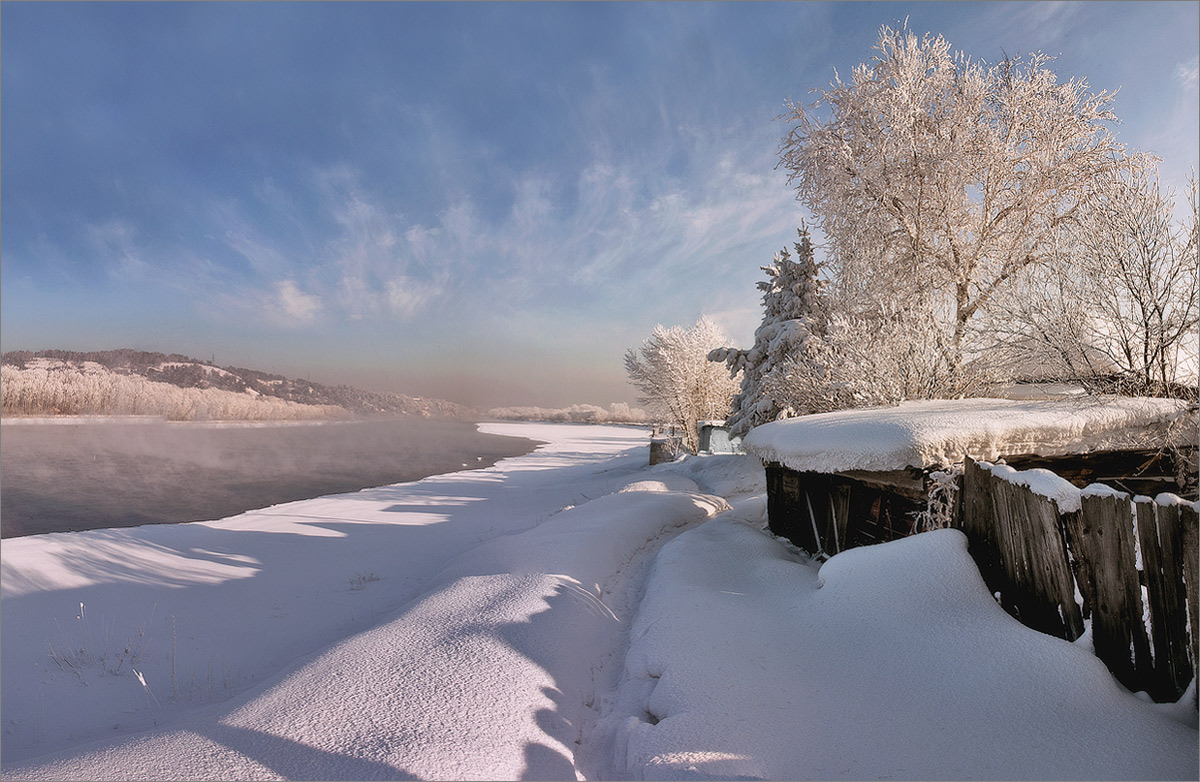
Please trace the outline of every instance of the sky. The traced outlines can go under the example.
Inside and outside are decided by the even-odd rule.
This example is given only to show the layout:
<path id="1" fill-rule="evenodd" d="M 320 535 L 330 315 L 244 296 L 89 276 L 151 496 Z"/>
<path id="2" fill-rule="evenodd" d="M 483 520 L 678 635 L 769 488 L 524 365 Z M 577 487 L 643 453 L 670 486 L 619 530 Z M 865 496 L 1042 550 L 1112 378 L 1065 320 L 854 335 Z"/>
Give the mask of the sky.
<path id="1" fill-rule="evenodd" d="M 786 100 L 802 101 L 871 56 L 882 24 L 944 35 L 954 48 L 985 62 L 1043 50 L 1060 79 L 1085 79 L 1093 90 L 1117 90 L 1118 140 L 1159 156 L 1163 182 L 1181 189 L 1200 155 L 1200 2 L 778 3 L 39 3 L 4 1 L 0 10 L 0 350 L 136 348 L 171 352 L 328 383 L 431 396 L 479 406 L 637 403 L 621 359 L 659 324 L 688 325 L 708 314 L 737 345 L 748 346 L 760 319 L 760 270 L 807 219 L 777 162 Z"/>

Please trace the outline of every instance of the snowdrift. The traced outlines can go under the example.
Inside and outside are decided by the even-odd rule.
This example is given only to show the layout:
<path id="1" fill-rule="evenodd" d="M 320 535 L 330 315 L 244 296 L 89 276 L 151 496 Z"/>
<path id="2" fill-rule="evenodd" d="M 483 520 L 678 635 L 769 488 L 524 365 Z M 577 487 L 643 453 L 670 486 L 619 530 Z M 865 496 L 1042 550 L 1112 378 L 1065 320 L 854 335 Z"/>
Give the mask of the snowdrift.
<path id="1" fill-rule="evenodd" d="M 743 456 L 710 456 L 646 468 L 646 432 L 628 428 L 498 424 L 487 429 L 544 440 L 539 451 L 480 470 L 272 508 L 217 522 L 39 536 L 3 553 L 5 779 L 553 779 L 1197 778 L 1197 734 L 1190 703 L 1160 707 L 1124 691 L 1087 649 L 1036 633 L 1011 620 L 988 595 L 957 531 L 943 531 L 837 555 L 821 566 L 765 532 L 759 462 Z M 44 644 L 58 630 L 75 633 L 82 602 L 94 630 L 124 639 L 145 614 L 152 643 L 128 670 L 113 671 L 114 659 L 86 662 L 80 676 L 56 667 Z M 209 697 L 172 697 L 172 678 L 217 656 L 216 644 L 235 673 Z"/>

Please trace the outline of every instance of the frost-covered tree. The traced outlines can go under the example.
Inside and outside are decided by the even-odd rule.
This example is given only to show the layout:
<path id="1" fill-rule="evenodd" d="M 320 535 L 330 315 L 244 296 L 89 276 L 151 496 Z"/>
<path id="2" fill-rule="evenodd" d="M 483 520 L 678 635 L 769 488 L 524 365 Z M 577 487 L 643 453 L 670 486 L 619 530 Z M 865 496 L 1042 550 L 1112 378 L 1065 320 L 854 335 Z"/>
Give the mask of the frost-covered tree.
<path id="1" fill-rule="evenodd" d="M 702 317 L 692 328 L 656 326 L 638 351 L 630 347 L 625 356 L 625 364 L 630 381 L 642 394 L 639 400 L 662 423 L 674 426 L 682 432 L 685 447 L 694 454 L 698 447 L 698 420 L 726 419 L 738 383 L 720 367 L 706 360 L 710 350 L 728 342 L 721 329 L 706 317 Z"/>
<path id="2" fill-rule="evenodd" d="M 755 333 L 755 344 L 749 349 L 723 347 L 711 350 L 708 360 L 725 363 L 731 377 L 742 376 L 740 390 L 733 400 L 732 411 L 728 420 L 732 434 L 740 436 L 759 424 L 794 415 L 826 409 L 829 397 L 826 367 L 822 363 L 821 339 L 825 336 L 829 317 L 811 241 L 807 230 L 801 227 L 794 258 L 786 247 L 776 254 L 771 265 L 762 267 L 768 278 L 757 285 L 763 293 L 764 318 Z"/>
<path id="3" fill-rule="evenodd" d="M 945 352 L 944 335 L 921 310 L 881 304 L 873 310 L 853 315 L 833 313 L 830 317 L 825 338 L 808 342 L 800 355 L 787 357 L 764 383 L 766 397 L 776 400 L 782 417 L 867 406 L 896 404 L 907 399 L 934 398 L 951 383 L 947 365 L 940 358 Z"/>
<path id="4" fill-rule="evenodd" d="M 855 68 L 849 83 L 836 78 L 811 106 L 788 103 L 791 130 L 781 144 L 780 158 L 800 201 L 816 217 L 829 242 L 829 263 L 838 310 L 854 316 L 873 309 L 922 308 L 945 333 L 938 340 L 950 385 L 939 393 L 954 392 L 962 381 L 974 321 L 1017 275 L 1052 257 L 1051 237 L 1066 223 L 1079 217 L 1100 174 L 1125 168 L 1129 158 L 1108 127 L 1114 120 L 1111 92 L 1091 93 L 1085 80 L 1058 81 L 1043 53 L 990 65 L 953 52 L 946 39 L 883 27 L 874 59 Z"/>
<path id="5" fill-rule="evenodd" d="M 1060 232 L 1058 262 L 1029 271 L 1005 297 L 989 321 L 997 342 L 993 351 L 1011 364 L 1022 361 L 1018 374 L 1033 364 L 1055 377 L 1117 380 L 1125 390 L 1138 393 L 1165 393 L 1178 383 L 1193 381 L 1196 374 L 1198 307 L 1197 202 L 1195 181 L 1189 182 L 1188 207 L 1182 220 L 1175 220 L 1176 193 L 1162 189 L 1152 160 L 1143 158 L 1131 170 L 1103 176 L 1080 218 Z"/>

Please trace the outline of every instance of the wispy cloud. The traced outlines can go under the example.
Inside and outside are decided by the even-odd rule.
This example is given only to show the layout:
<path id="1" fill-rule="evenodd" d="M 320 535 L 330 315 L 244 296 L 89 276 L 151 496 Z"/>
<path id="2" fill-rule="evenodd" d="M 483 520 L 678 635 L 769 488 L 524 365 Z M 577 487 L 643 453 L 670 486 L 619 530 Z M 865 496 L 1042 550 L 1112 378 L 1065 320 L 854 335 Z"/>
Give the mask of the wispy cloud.
<path id="1" fill-rule="evenodd" d="M 396 322 L 453 319 L 459 328 L 506 328 L 517 322 L 549 332 L 558 318 L 594 331 L 599 317 L 641 306 L 650 318 L 672 322 L 694 319 L 697 308 L 741 312 L 738 302 L 754 299 L 753 282 L 760 266 L 793 232 L 800 213 L 774 166 L 773 138 L 734 127 L 699 132 L 682 127 L 655 153 L 637 151 L 622 158 L 591 144 L 594 155 L 574 169 L 514 171 L 508 183 L 507 209 L 485 208 L 468 194 L 458 194 L 426 221 L 406 219 L 403 203 L 368 185 L 352 166 L 324 167 L 307 178 L 312 190 L 288 200 L 314 203 L 319 218 L 310 220 L 305 237 L 270 232 L 292 223 L 261 197 L 259 205 L 270 217 L 258 228 L 238 213 L 225 212 L 224 243 L 262 276 L 263 286 L 250 286 L 243 301 L 227 297 L 230 308 L 239 319 L 267 298 L 275 303 L 262 309 L 272 323 L 310 323 L 320 319 Z M 541 313 L 535 324 L 518 315 L 533 306 Z M 290 280 L 286 289 L 274 281 L 285 275 Z M 662 161 L 675 160 L 672 172 Z"/>
<path id="2" fill-rule="evenodd" d="M 119 278 L 140 278 L 148 274 L 152 267 L 141 246 L 135 226 L 128 220 L 113 218 L 87 226 L 86 231 L 88 242 L 101 259 L 105 262 L 111 274 Z"/>
<path id="3" fill-rule="evenodd" d="M 1195 89 L 1200 81 L 1200 56 L 1195 56 L 1188 60 L 1177 64 L 1174 71 L 1175 78 L 1184 89 Z"/>
<path id="4" fill-rule="evenodd" d="M 269 308 L 268 312 L 286 325 L 295 323 L 300 324 L 310 323 L 321 311 L 323 307 L 320 297 L 302 291 L 294 281 L 289 279 L 278 282 L 275 286 L 275 294 L 274 306 Z"/>

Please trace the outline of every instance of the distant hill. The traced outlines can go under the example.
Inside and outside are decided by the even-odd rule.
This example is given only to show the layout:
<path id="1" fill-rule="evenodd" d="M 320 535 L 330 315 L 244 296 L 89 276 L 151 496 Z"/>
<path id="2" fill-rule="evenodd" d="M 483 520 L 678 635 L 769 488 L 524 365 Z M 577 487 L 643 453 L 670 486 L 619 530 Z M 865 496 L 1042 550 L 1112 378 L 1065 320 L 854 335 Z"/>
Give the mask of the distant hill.
<path id="1" fill-rule="evenodd" d="M 110 351 L 82 352 L 55 350 L 7 352 L 0 356 L 0 365 L 5 369 L 3 411 L 7 414 L 84 414 L 155 413 L 158 408 L 141 397 L 162 397 L 161 403 L 173 409 L 180 405 L 232 411 L 206 417 L 259 418 L 293 418 L 355 416 L 411 416 L 466 419 L 479 417 L 476 410 L 440 399 L 367 391 L 345 385 L 331 386 L 240 367 L 219 367 L 213 363 L 181 355 L 123 349 Z M 165 386 L 194 390 L 187 394 L 168 393 Z M 128 383 L 138 377 L 153 385 Z M 205 417 L 194 413 L 167 417 Z M 247 405 L 247 399 L 257 400 L 255 405 Z"/>

